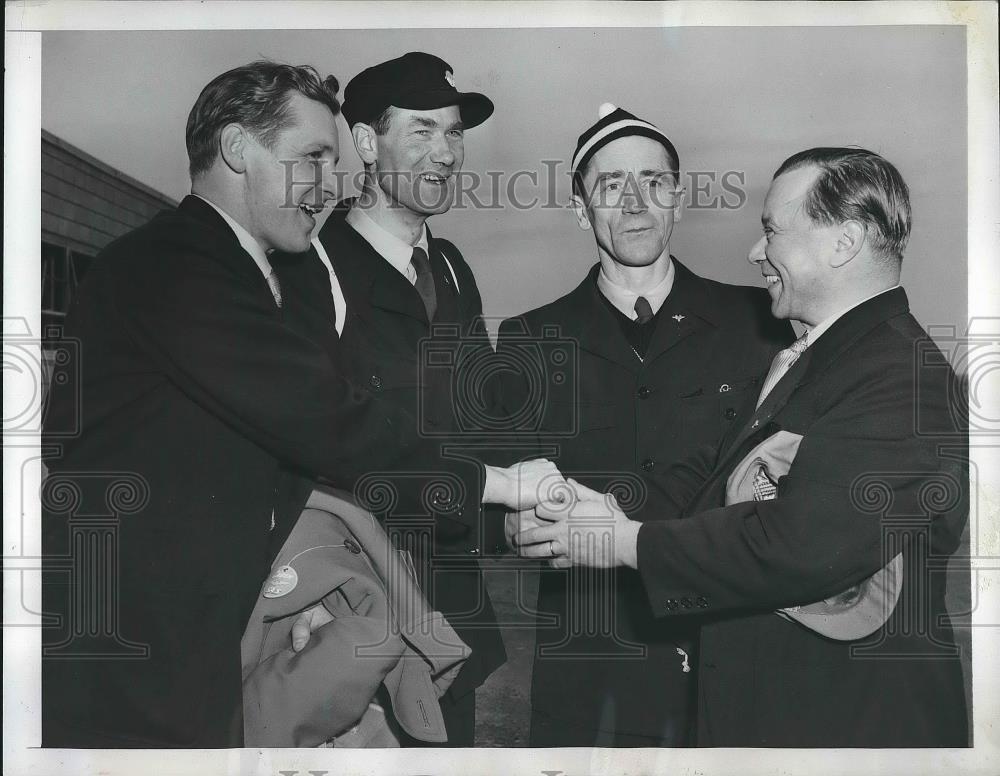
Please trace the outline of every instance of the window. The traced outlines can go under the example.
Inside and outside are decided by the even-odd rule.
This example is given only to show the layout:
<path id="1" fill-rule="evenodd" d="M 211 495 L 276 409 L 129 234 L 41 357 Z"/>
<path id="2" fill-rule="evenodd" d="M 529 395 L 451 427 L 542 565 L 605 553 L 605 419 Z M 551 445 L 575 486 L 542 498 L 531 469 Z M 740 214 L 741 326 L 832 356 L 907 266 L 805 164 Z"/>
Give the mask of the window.
<path id="1" fill-rule="evenodd" d="M 42 328 L 45 333 L 51 326 L 62 324 L 71 304 L 77 288 L 93 258 L 86 254 L 69 250 L 65 247 L 43 241 L 41 253 L 41 296 Z"/>

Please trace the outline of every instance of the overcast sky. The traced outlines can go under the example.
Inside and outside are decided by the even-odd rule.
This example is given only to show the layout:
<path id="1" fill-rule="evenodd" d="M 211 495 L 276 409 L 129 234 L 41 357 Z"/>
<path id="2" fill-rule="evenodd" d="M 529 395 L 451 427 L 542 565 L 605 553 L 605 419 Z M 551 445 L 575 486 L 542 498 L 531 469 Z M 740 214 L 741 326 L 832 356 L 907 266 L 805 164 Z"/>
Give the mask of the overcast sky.
<path id="1" fill-rule="evenodd" d="M 434 233 L 454 240 L 476 271 L 488 315 L 508 316 L 552 300 L 574 288 L 597 257 L 591 233 L 580 230 L 566 205 L 570 193 L 566 166 L 579 134 L 595 120 L 599 104 L 610 101 L 659 126 L 675 141 L 686 176 L 689 204 L 675 229 L 670 250 L 696 272 L 733 283 L 760 284 L 759 273 L 744 260 L 748 249 L 759 238 L 761 201 L 773 170 L 791 153 L 817 145 L 857 145 L 880 152 L 898 166 L 911 188 L 915 221 L 903 277 L 916 315 L 925 324 L 963 324 L 966 316 L 966 107 L 965 30 L 961 27 L 700 27 L 628 29 L 529 29 L 45 32 L 42 39 L 42 127 L 175 199 L 189 191 L 183 132 L 187 115 L 202 86 L 219 72 L 260 57 L 313 66 L 346 82 L 363 68 L 414 49 L 434 53 L 452 64 L 458 89 L 484 91 L 497 105 L 493 118 L 466 134 L 466 171 L 491 172 L 501 181 L 499 207 L 457 209 L 429 221 Z M 340 125 L 343 166 L 350 172 L 360 167 L 344 123 Z M 514 208 L 506 192 L 512 179 L 519 198 L 549 201 L 554 207 Z M 476 192 L 488 202 L 489 184 Z"/>

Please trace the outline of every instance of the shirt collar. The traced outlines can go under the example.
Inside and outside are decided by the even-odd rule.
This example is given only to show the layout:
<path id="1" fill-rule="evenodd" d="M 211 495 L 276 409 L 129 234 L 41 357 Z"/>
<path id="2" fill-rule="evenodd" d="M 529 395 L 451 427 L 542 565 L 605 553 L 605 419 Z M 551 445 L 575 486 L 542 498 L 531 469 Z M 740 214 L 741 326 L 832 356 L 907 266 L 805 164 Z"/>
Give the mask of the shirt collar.
<path id="1" fill-rule="evenodd" d="M 638 318 L 634 308 L 636 300 L 639 296 L 646 297 L 654 314 L 658 312 L 669 294 L 673 285 L 675 274 L 674 262 L 671 257 L 668 261 L 668 268 L 665 277 L 654 287 L 640 294 L 614 282 L 605 272 L 603 263 L 600 267 L 597 278 L 597 286 L 600 291 L 612 304 L 616 308 L 632 321 Z"/>
<path id="2" fill-rule="evenodd" d="M 346 222 L 371 245 L 373 249 L 389 262 L 396 269 L 405 275 L 407 267 L 411 261 L 414 247 L 420 247 L 429 256 L 427 232 L 426 225 L 422 226 L 419 238 L 415 245 L 410 245 L 388 231 L 378 224 L 359 207 L 351 207 L 345 218 Z"/>
<path id="3" fill-rule="evenodd" d="M 807 339 L 807 345 L 811 347 L 820 336 L 827 330 L 841 317 L 851 310 L 876 297 L 900 287 L 897 283 L 895 286 L 875 293 L 855 303 L 833 315 L 828 317 L 813 327 L 806 327 Z"/>
<path id="4" fill-rule="evenodd" d="M 235 234 L 241 246 L 253 259 L 266 279 L 271 275 L 272 268 L 263 248 L 252 235 L 220 207 L 203 196 L 194 194 L 215 209 Z"/>

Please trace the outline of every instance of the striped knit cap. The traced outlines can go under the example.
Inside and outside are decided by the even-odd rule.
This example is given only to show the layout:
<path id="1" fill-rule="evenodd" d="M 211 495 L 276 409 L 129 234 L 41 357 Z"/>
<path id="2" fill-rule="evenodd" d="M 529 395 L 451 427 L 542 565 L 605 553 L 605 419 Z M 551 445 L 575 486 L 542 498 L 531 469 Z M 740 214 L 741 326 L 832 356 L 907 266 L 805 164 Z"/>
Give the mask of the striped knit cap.
<path id="1" fill-rule="evenodd" d="M 579 176 L 595 153 L 602 147 L 615 140 L 626 136 L 635 135 L 648 137 L 662 144 L 667 151 L 672 161 L 679 163 L 678 155 L 673 145 L 666 135 L 655 126 L 610 103 L 603 103 L 598 110 L 600 119 L 580 136 L 572 161 L 572 173 L 575 179 Z"/>

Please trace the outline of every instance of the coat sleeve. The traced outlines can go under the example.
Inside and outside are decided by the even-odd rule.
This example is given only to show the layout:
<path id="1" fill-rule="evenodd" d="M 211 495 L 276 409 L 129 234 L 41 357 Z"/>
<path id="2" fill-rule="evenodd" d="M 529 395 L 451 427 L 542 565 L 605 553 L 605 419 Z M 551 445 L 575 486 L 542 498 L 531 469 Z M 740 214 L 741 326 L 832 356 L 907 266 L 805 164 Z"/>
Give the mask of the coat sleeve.
<path id="1" fill-rule="evenodd" d="M 168 238 L 123 246 L 113 267 L 111 299 L 124 330 L 152 365 L 194 401 L 285 462 L 349 489 L 370 470 L 416 466 L 426 452 L 420 439 L 400 434 L 400 429 L 414 424 L 402 409 L 388 406 L 339 375 L 323 348 L 283 324 L 268 295 L 260 293 L 259 278 L 238 272 L 198 245 Z M 456 460 L 450 464 L 471 482 L 481 482 L 481 465 Z M 469 501 L 479 502 L 480 493 L 469 495 Z"/>
<path id="2" fill-rule="evenodd" d="M 804 604 L 832 596 L 872 575 L 891 558 L 887 537 L 894 531 L 893 515 L 915 516 L 927 526 L 933 554 L 953 552 L 968 512 L 967 461 L 939 452 L 936 440 L 922 438 L 913 430 L 916 413 L 944 413 L 943 390 L 916 398 L 911 365 L 904 360 L 852 370 L 835 398 L 821 399 L 830 403 L 807 429 L 788 429 L 804 435 L 797 454 L 774 500 L 742 503 L 711 509 L 682 520 L 646 523 L 639 529 L 638 566 L 655 614 L 684 614 L 668 601 L 694 597 L 703 599 L 701 613 L 740 609 L 770 609 Z"/>

